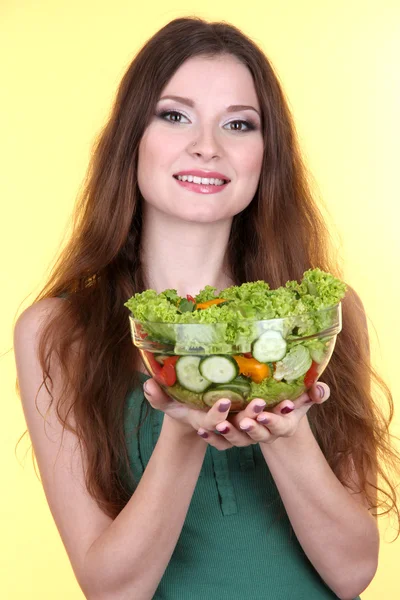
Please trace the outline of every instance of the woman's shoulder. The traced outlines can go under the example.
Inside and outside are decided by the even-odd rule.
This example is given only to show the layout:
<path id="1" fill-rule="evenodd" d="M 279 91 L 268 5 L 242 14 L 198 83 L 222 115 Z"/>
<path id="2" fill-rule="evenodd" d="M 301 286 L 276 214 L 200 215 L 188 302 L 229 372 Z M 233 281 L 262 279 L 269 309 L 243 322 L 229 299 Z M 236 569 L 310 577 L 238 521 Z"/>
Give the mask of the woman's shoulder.
<path id="1" fill-rule="evenodd" d="M 15 325 L 15 333 L 24 330 L 25 332 L 35 330 L 45 321 L 49 318 L 55 316 L 62 308 L 64 300 L 59 297 L 48 297 L 35 302 L 24 310 L 19 316 Z"/>

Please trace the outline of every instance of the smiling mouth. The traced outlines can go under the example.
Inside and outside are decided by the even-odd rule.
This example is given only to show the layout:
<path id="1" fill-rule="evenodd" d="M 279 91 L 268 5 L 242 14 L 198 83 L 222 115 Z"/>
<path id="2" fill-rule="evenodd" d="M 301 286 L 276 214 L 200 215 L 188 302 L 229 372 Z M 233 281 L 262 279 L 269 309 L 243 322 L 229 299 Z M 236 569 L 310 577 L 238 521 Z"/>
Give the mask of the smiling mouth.
<path id="1" fill-rule="evenodd" d="M 181 182 L 191 183 L 196 185 L 210 186 L 221 187 L 227 184 L 230 180 L 214 178 L 201 178 L 196 176 L 186 175 L 181 176 L 173 175 L 175 179 Z M 208 179 L 208 182 L 203 182 L 204 179 Z"/>

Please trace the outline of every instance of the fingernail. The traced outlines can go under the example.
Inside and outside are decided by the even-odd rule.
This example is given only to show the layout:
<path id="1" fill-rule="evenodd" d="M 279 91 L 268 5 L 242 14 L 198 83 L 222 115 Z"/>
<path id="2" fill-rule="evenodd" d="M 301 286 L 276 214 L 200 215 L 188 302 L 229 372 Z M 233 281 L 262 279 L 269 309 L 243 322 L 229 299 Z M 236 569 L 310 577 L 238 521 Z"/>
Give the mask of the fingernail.
<path id="1" fill-rule="evenodd" d="M 198 435 L 202 437 L 203 438 L 208 438 L 209 436 L 207 432 L 206 431 L 202 432 L 197 431 Z"/>
<path id="2" fill-rule="evenodd" d="M 257 417 L 257 422 L 259 422 L 265 424 L 269 423 L 270 421 L 270 419 L 268 417 L 264 416 L 261 416 Z"/>
<path id="3" fill-rule="evenodd" d="M 251 426 L 247 425 L 249 426 L 244 426 L 240 425 L 240 429 L 244 431 L 249 431 L 251 428 Z"/>
<path id="4" fill-rule="evenodd" d="M 151 394 L 148 389 L 148 382 L 146 381 L 143 386 L 144 391 L 147 395 L 151 396 Z"/>
<path id="5" fill-rule="evenodd" d="M 256 404 L 253 409 L 255 413 L 260 413 L 265 408 L 266 404 L 265 402 L 262 404 Z"/>
<path id="6" fill-rule="evenodd" d="M 295 409 L 285 406 L 287 407 L 282 408 L 281 410 L 281 414 L 287 414 L 293 411 Z"/>
<path id="7" fill-rule="evenodd" d="M 230 407 L 231 406 L 231 402 L 230 401 L 226 401 L 226 402 L 221 403 L 218 408 L 219 411 L 222 412 L 226 412 Z"/>
<path id="8" fill-rule="evenodd" d="M 223 430 L 217 430 L 222 434 L 226 434 L 230 431 L 229 427 L 226 426 Z"/>
<path id="9" fill-rule="evenodd" d="M 323 398 L 325 394 L 325 390 L 324 389 L 321 385 L 317 385 L 318 390 L 319 390 L 321 400 Z"/>

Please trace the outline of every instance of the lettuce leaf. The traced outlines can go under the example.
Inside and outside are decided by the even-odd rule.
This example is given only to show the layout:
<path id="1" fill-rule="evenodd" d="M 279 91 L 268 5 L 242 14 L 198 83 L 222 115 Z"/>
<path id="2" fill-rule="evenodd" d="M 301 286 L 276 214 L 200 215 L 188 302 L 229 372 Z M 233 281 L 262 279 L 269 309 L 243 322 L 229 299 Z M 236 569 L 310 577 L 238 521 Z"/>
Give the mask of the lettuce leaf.
<path id="1" fill-rule="evenodd" d="M 204 289 L 199 292 L 195 297 L 196 304 L 199 303 L 203 303 L 216 298 L 220 296 L 215 295 L 217 288 L 214 287 L 209 285 L 206 285 Z"/>
<path id="2" fill-rule="evenodd" d="M 330 274 L 316 268 L 305 272 L 301 282 L 291 281 L 276 289 L 271 289 L 267 282 L 260 280 L 226 288 L 219 291 L 214 286 L 207 286 L 195 296 L 196 303 L 204 302 L 218 297 L 226 299 L 227 303 L 211 306 L 205 309 L 181 312 L 178 307 L 182 299 L 174 289 L 168 289 L 159 294 L 150 289 L 134 295 L 125 304 L 135 318 L 142 322 L 155 339 L 177 343 L 175 327 L 167 325 L 191 323 L 204 324 L 225 323 L 227 327 L 221 327 L 219 331 L 211 335 L 211 328 L 198 328 L 192 340 L 186 339 L 188 334 L 180 333 L 178 345 L 180 349 L 187 341 L 191 348 L 198 342 L 205 352 L 213 352 L 213 348 L 223 347 L 227 344 L 237 345 L 237 351 L 250 351 L 250 345 L 260 334 L 260 325 L 256 326 L 253 322 L 291 317 L 289 321 L 285 323 L 284 336 L 309 336 L 329 328 L 333 323 L 332 312 L 329 308 L 335 306 L 346 294 L 346 284 Z"/>
<path id="3" fill-rule="evenodd" d="M 288 383 L 270 378 L 266 379 L 259 384 L 252 382 L 250 384 L 250 393 L 246 400 L 248 402 L 255 398 L 261 398 L 265 400 L 268 406 L 273 406 L 286 399 L 294 400 L 300 396 L 305 391 L 304 380 L 304 376 Z"/>

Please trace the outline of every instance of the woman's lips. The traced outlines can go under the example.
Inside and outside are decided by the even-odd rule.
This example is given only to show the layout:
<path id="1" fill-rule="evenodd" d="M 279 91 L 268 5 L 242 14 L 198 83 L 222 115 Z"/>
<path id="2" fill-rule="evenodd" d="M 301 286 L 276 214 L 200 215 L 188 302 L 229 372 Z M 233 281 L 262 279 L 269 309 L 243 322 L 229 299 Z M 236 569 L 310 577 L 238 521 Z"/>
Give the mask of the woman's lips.
<path id="1" fill-rule="evenodd" d="M 191 182 L 186 181 L 182 181 L 174 177 L 175 181 L 180 185 L 191 191 L 202 194 L 214 194 L 222 191 L 227 186 L 229 182 L 222 185 L 202 184 L 198 184 Z"/>

